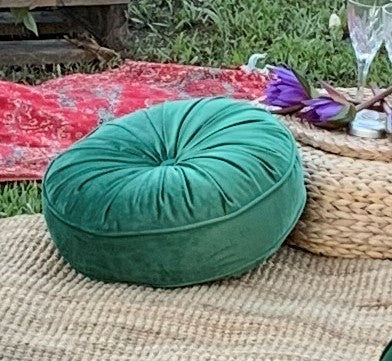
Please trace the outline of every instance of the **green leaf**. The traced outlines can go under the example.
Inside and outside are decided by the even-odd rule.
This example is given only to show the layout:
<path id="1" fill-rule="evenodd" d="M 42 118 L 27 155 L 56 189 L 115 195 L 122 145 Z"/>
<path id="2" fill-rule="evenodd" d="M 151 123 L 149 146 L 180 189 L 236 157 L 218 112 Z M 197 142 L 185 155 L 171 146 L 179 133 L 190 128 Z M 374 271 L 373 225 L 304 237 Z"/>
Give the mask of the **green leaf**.
<path id="1" fill-rule="evenodd" d="M 23 23 L 23 25 L 37 36 L 38 36 L 38 32 L 37 25 L 33 16 L 29 10 L 28 8 L 11 8 L 11 13 L 13 16 L 17 25 Z"/>
<path id="2" fill-rule="evenodd" d="M 29 10 L 27 9 L 29 8 L 11 8 L 10 11 L 12 15 L 14 18 L 16 24 L 24 23 L 23 22 L 23 18 Z"/>
<path id="3" fill-rule="evenodd" d="M 320 83 L 324 89 L 328 92 L 329 96 L 335 101 L 342 104 L 348 105 L 350 104 L 347 100 L 345 96 L 338 91 L 333 87 L 327 83 L 323 81 L 320 81 Z"/>
<path id="4" fill-rule="evenodd" d="M 28 12 L 26 17 L 24 17 L 23 22 L 23 23 L 27 29 L 34 33 L 37 37 L 38 36 L 38 32 L 37 25 L 33 16 L 30 12 Z"/>
<path id="5" fill-rule="evenodd" d="M 11 8 L 10 11 L 14 18 L 16 24 L 20 24 L 23 23 L 23 20 L 27 15 L 29 11 L 29 9 L 27 8 Z"/>
<path id="6" fill-rule="evenodd" d="M 341 112 L 334 117 L 329 120 L 330 126 L 331 127 L 336 128 L 334 129 L 345 127 L 349 123 L 355 118 L 357 112 L 355 107 L 353 104 L 349 104 L 343 108 Z"/>
<path id="7" fill-rule="evenodd" d="M 320 96 L 320 93 L 312 86 L 310 86 L 310 94 L 311 98 L 316 98 Z"/>
<path id="8" fill-rule="evenodd" d="M 318 92 L 316 90 L 310 82 L 299 72 L 293 69 L 291 69 L 298 80 L 302 85 L 305 89 L 310 97 L 314 98 L 319 96 Z"/>

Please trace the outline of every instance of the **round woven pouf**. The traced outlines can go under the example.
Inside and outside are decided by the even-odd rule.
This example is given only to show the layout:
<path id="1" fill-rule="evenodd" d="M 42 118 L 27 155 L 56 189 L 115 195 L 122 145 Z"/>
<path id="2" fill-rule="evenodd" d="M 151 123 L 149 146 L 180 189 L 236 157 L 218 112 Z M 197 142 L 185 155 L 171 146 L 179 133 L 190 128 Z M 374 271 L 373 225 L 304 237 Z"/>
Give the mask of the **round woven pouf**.
<path id="1" fill-rule="evenodd" d="M 294 117 L 285 117 L 284 121 L 293 133 L 300 147 L 305 170 L 305 176 L 308 198 L 306 209 L 300 221 L 289 239 L 289 243 L 315 253 L 330 256 L 392 259 L 392 143 L 390 139 L 369 139 L 350 136 L 343 131 L 329 131 L 317 128 L 305 123 Z"/>

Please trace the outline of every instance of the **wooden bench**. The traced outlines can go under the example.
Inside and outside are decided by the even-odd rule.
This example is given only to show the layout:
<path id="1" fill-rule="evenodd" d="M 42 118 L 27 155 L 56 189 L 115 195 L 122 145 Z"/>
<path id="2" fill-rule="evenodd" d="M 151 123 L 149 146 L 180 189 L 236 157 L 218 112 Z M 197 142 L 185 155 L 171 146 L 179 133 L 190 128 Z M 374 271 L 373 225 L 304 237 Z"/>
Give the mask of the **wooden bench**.
<path id="1" fill-rule="evenodd" d="M 95 55 L 79 47 L 64 39 L 65 34 L 71 38 L 77 34 L 88 33 L 102 46 L 118 51 L 125 49 L 129 38 L 127 22 L 127 14 L 128 0 L 0 0 L 0 65 L 11 64 L 15 65 L 26 64 L 70 63 L 91 60 Z M 15 20 L 10 12 L 10 8 L 29 8 L 38 26 L 39 37 L 37 37 L 20 24 L 15 24 Z"/>

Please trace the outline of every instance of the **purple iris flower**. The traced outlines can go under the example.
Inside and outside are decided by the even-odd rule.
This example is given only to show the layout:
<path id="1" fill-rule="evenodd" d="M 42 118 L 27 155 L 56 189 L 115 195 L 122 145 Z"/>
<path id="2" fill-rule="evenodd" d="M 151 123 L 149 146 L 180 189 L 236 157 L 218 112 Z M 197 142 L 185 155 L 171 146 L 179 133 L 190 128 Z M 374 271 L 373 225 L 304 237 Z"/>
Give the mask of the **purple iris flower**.
<path id="1" fill-rule="evenodd" d="M 340 99 L 333 94 L 334 98 L 327 96 L 321 96 L 317 98 L 306 100 L 302 102 L 305 106 L 299 113 L 301 117 L 317 126 L 331 129 L 344 127 L 351 121 L 354 119 L 356 112 L 355 106 L 344 99 Z"/>
<path id="2" fill-rule="evenodd" d="M 321 97 L 303 101 L 302 102 L 306 107 L 301 111 L 301 115 L 306 119 L 312 122 L 326 122 L 337 116 L 347 106 L 338 102 L 327 96 L 321 96 Z"/>
<path id="3" fill-rule="evenodd" d="M 284 108 L 300 104 L 301 102 L 311 98 L 309 87 L 305 82 L 305 80 L 300 78 L 293 70 L 282 67 L 272 67 L 273 77 L 268 86 L 266 92 L 266 101 L 269 105 L 278 106 Z"/>

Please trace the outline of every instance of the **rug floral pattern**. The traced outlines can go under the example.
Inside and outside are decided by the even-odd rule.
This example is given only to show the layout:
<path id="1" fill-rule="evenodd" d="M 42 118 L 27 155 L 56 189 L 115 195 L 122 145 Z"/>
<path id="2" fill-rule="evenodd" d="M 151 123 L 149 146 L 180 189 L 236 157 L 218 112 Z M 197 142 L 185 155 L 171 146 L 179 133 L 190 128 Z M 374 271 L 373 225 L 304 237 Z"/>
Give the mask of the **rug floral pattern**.
<path id="1" fill-rule="evenodd" d="M 38 86 L 27 86 L 8 82 L 0 81 L 0 181 L 13 180 L 41 179 L 46 168 L 51 159 L 71 146 L 74 142 L 83 137 L 104 122 L 140 109 L 168 100 L 207 96 L 226 96 L 234 98 L 254 100 L 260 98 L 263 94 L 268 80 L 259 71 L 247 72 L 240 69 L 218 69 L 190 66 L 128 61 L 117 69 L 98 74 L 76 74 L 53 80 Z"/>

